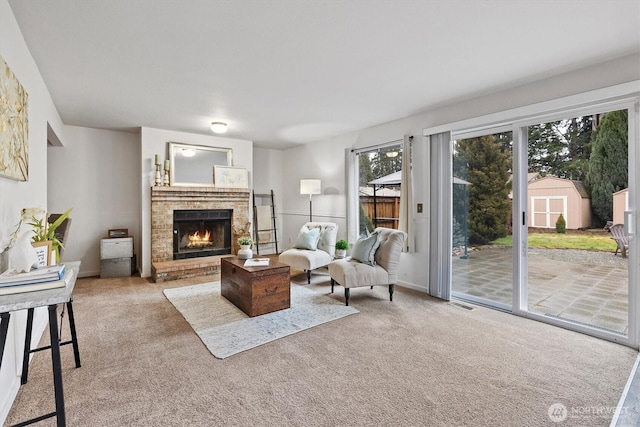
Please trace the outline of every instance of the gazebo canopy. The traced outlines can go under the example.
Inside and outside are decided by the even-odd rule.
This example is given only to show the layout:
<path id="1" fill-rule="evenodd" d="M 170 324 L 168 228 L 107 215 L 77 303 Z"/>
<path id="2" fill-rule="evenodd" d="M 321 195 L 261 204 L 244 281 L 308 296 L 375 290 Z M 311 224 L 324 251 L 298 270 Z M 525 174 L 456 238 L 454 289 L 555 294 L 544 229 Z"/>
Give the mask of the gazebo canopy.
<path id="1" fill-rule="evenodd" d="M 466 185 L 472 185 L 471 183 L 465 180 L 458 178 L 454 176 L 453 179 L 453 184 Z"/>
<path id="2" fill-rule="evenodd" d="M 367 183 L 373 185 L 397 185 L 401 184 L 401 177 L 402 173 L 403 172 L 399 171 L 376 179 Z M 471 185 L 471 183 L 462 179 L 458 178 L 454 176 L 453 179 L 453 184 L 467 185 Z"/>
<path id="3" fill-rule="evenodd" d="M 367 183 L 373 185 L 397 185 L 401 184 L 401 173 L 403 172 L 399 171 L 376 179 Z"/>

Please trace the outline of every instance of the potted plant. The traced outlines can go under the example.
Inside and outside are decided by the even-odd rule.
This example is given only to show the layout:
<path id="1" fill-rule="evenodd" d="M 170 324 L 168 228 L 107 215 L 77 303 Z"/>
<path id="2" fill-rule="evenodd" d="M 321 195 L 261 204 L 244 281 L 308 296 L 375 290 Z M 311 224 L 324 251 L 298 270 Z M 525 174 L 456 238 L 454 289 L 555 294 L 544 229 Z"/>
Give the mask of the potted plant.
<path id="1" fill-rule="evenodd" d="M 56 262 L 60 262 L 60 248 L 63 248 L 63 243 L 56 237 L 55 232 L 56 230 L 71 213 L 71 208 L 65 212 L 51 224 L 47 223 L 46 219 L 33 216 L 28 224 L 31 225 L 34 231 L 34 235 L 32 238 L 32 242 L 48 241 L 52 241 L 52 248 L 56 255 Z"/>
<path id="2" fill-rule="evenodd" d="M 347 250 L 349 246 L 347 241 L 343 239 L 336 241 L 335 247 L 336 251 L 335 254 L 336 258 L 344 258 L 346 255 L 346 250 Z"/>
<path id="3" fill-rule="evenodd" d="M 252 254 L 251 245 L 253 244 L 253 240 L 247 236 L 243 236 L 238 239 L 238 243 L 241 248 L 238 252 L 238 259 L 252 259 Z"/>
<path id="4" fill-rule="evenodd" d="M 241 247 L 246 246 L 248 247 L 252 245 L 253 243 L 252 239 L 251 238 L 247 236 L 243 236 L 238 239 L 238 243 Z"/>
<path id="5" fill-rule="evenodd" d="M 0 254 L 7 254 L 20 234 L 20 230 L 23 223 L 31 226 L 33 234 L 30 240 L 33 242 L 41 242 L 52 241 L 52 249 L 55 253 L 56 257 L 56 262 L 60 262 L 60 257 L 59 250 L 63 247 L 63 243 L 56 237 L 55 232 L 58 227 L 69 217 L 72 209 L 68 210 L 52 223 L 48 225 L 44 210 L 37 208 L 22 208 L 20 220 L 16 226 L 15 230 L 11 233 L 9 243 Z M 0 263 L 4 263 L 1 258 Z"/>

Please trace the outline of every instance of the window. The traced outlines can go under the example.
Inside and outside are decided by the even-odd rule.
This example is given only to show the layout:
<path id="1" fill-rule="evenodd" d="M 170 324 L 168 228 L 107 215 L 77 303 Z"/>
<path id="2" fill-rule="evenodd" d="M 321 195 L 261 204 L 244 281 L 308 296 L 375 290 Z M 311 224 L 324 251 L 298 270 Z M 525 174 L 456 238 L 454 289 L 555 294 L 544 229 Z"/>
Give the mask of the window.
<path id="1" fill-rule="evenodd" d="M 366 230 L 371 231 L 377 227 L 385 227 L 398 229 L 402 162 L 403 156 L 401 143 L 397 143 L 378 148 L 361 150 L 357 153 L 359 177 L 358 188 L 359 210 L 359 234 Z"/>

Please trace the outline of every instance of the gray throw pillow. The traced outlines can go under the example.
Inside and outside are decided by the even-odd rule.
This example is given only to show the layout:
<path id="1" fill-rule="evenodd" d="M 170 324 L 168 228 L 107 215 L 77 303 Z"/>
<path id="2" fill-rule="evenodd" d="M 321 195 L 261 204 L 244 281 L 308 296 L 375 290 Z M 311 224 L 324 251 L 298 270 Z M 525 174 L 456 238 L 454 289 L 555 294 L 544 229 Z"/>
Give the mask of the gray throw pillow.
<path id="1" fill-rule="evenodd" d="M 376 231 L 367 237 L 361 238 L 355 243 L 352 252 L 351 257 L 356 260 L 369 265 L 374 266 L 376 265 L 375 260 L 375 253 L 378 248 L 380 243 L 378 239 L 378 235 Z"/>

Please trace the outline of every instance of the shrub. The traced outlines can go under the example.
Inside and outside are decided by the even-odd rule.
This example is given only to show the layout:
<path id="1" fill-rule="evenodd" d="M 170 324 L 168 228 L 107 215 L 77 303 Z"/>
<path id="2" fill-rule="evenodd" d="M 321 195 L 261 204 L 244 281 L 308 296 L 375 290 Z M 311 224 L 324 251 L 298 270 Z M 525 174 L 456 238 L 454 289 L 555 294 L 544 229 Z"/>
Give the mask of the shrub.
<path id="1" fill-rule="evenodd" d="M 561 213 L 557 221 L 556 222 L 556 232 L 559 233 L 564 234 L 566 230 L 566 222 L 562 214 Z"/>

